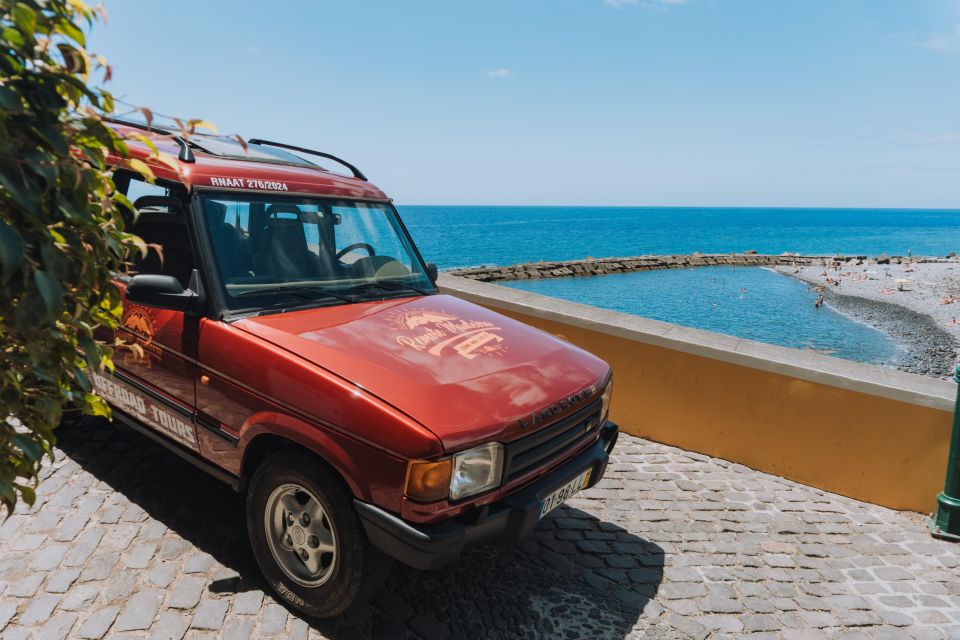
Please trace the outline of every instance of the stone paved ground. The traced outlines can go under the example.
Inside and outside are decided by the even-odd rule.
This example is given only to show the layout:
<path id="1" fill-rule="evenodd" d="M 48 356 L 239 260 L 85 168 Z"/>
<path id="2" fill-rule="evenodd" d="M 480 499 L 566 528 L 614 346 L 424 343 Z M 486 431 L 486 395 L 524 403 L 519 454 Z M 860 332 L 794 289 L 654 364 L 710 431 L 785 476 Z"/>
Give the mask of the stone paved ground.
<path id="1" fill-rule="evenodd" d="M 3 638 L 166 638 L 245 637 L 408 638 L 648 638 L 835 638 L 960 638 L 960 564 L 957 547 L 929 538 L 921 518 L 842 498 L 729 463 L 623 436 L 605 482 L 555 511 L 522 547 L 473 550 L 454 568 L 423 573 L 397 567 L 372 604 L 331 623 L 303 620 L 266 594 L 246 543 L 241 498 L 142 436 L 102 422 L 89 422 L 62 430 L 57 462 L 46 470 L 35 508 L 18 512 L 0 525 L 0 631 Z"/>

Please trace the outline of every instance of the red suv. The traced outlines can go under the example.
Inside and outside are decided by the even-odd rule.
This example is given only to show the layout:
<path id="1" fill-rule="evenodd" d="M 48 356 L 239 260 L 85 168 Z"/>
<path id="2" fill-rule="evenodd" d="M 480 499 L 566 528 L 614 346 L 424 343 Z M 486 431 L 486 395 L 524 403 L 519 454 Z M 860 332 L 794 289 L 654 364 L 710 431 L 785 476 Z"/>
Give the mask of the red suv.
<path id="1" fill-rule="evenodd" d="M 94 376 L 95 389 L 113 406 L 114 416 L 246 494 L 248 536 L 260 567 L 273 589 L 296 609 L 320 617 L 336 615 L 376 585 L 390 556 L 419 569 L 456 561 L 467 544 L 516 541 L 530 532 L 544 515 L 576 492 L 600 481 L 618 432 L 607 419 L 611 393 L 611 370 L 603 361 L 569 343 L 478 306 L 437 292 L 437 267 L 422 260 L 390 199 L 353 166 L 328 154 L 259 139 L 246 145 L 218 136 L 179 137 L 176 131 L 117 122 L 117 130 L 149 136 L 166 160 L 141 143 L 131 142 L 131 154 L 149 164 L 157 177 L 155 185 L 120 170 L 113 176 L 118 189 L 132 201 L 131 229 L 154 249 L 117 280 L 126 297 L 115 373 Z M 351 177 L 324 170 L 315 159 L 342 163 Z"/>

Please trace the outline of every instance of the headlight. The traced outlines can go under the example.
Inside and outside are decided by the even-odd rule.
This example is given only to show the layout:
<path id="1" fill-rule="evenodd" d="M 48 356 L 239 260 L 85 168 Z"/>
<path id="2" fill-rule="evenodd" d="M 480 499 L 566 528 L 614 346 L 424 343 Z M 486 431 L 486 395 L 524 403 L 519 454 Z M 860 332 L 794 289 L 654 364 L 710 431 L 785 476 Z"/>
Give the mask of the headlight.
<path id="1" fill-rule="evenodd" d="M 452 459 L 453 465 L 449 488 L 450 500 L 457 500 L 500 486 L 503 466 L 503 446 L 499 443 L 490 443 L 454 455 Z"/>
<path id="2" fill-rule="evenodd" d="M 601 425 L 607 419 L 611 402 L 612 392 L 612 379 L 606 386 L 601 397 L 602 402 L 601 409 Z"/>

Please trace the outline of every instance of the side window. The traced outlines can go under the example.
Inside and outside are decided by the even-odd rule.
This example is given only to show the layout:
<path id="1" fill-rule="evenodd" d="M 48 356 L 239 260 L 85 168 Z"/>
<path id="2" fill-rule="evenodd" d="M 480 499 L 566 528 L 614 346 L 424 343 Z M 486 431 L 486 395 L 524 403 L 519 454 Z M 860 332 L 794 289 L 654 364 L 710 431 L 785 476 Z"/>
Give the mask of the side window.
<path id="1" fill-rule="evenodd" d="M 186 287 L 195 264 L 192 250 L 183 214 L 175 208 L 149 206 L 141 208 L 130 230 L 144 240 L 150 246 L 147 256 L 134 260 L 133 273 L 170 275 L 177 279 L 182 286 Z M 148 183 L 136 177 L 131 177 L 125 195 L 134 204 L 142 196 L 175 196 L 172 189 L 161 185 Z"/>
<path id="2" fill-rule="evenodd" d="M 126 196 L 133 204 L 139 198 L 143 196 L 167 196 L 171 195 L 171 190 L 163 186 L 156 184 L 152 184 L 136 178 L 131 178 L 128 186 Z"/>

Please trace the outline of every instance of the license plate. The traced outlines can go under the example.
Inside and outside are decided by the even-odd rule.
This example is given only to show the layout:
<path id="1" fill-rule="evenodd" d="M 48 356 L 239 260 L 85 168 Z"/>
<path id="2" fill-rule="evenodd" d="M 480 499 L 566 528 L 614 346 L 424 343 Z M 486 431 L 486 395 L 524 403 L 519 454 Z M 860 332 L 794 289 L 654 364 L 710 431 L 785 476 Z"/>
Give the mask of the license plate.
<path id="1" fill-rule="evenodd" d="M 550 494 L 542 500 L 540 514 L 538 520 L 588 485 L 593 469 L 589 469 Z"/>

